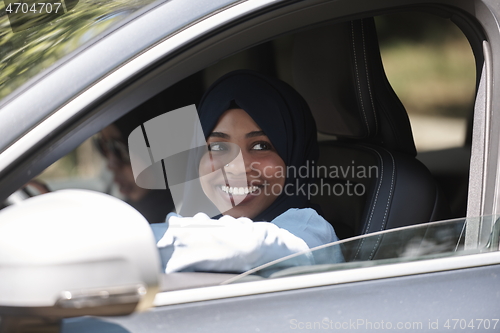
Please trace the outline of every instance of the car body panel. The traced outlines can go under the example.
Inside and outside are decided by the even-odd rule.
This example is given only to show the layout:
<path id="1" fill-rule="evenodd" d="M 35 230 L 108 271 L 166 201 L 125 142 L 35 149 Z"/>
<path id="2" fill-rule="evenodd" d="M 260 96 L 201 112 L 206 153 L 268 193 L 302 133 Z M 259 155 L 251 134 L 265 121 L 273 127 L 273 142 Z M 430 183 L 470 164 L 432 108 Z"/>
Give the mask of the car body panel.
<path id="1" fill-rule="evenodd" d="M 81 318 L 65 320 L 62 331 L 71 333 L 104 330 L 115 332 L 163 332 L 167 331 L 184 332 L 287 332 L 295 330 L 307 330 L 306 323 L 320 323 L 321 327 L 315 329 L 335 330 L 336 323 L 348 323 L 350 327 L 336 330 L 342 331 L 352 329 L 352 323 L 356 323 L 355 331 L 371 332 L 377 328 L 367 326 L 369 321 L 373 324 L 391 323 L 395 329 L 398 323 L 421 323 L 422 327 L 413 325 L 409 331 L 420 331 L 425 332 L 446 331 L 445 324 L 447 319 L 463 319 L 469 324 L 471 320 L 498 318 L 498 309 L 500 305 L 500 291 L 490 287 L 498 285 L 500 277 L 500 265 L 481 267 L 409 276 L 271 293 L 234 298 L 158 307 L 147 312 L 119 318 Z M 474 331 L 491 331 L 491 329 L 474 329 Z M 439 330 L 434 328 L 437 320 Z"/>

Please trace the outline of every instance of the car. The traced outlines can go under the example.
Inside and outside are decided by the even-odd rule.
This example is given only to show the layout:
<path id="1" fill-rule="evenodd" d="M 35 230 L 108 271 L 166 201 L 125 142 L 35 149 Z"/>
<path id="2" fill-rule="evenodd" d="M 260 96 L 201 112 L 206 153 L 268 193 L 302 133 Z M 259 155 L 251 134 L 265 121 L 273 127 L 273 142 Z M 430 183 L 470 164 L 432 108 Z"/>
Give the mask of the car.
<path id="1" fill-rule="evenodd" d="M 70 332 L 133 332 L 196 331 L 281 332 L 293 330 L 332 330 L 495 331 L 500 329 L 498 284 L 500 272 L 498 196 L 499 122 L 496 110 L 500 97 L 494 93 L 500 74 L 498 67 L 500 31 L 497 25 L 500 10 L 494 0 L 322 0 L 102 1 L 80 1 L 64 14 L 44 23 L 10 30 L 6 7 L 2 9 L 0 52 L 0 201 L 6 207 L 0 210 L 0 332 L 39 330 Z M 342 240 L 274 261 L 245 272 L 186 272 L 159 274 L 159 258 L 149 224 L 136 210 L 110 194 L 118 196 L 107 171 L 93 171 L 92 179 L 75 177 L 57 181 L 47 176 L 54 167 L 93 147 L 87 140 L 124 115 L 142 105 L 159 105 L 169 112 L 198 102 L 204 89 L 224 73 L 237 68 L 254 69 L 290 83 L 305 97 L 317 122 L 321 153 L 317 168 L 318 185 L 309 193 Z M 470 56 L 466 68 L 460 65 L 443 85 L 435 85 L 438 73 L 447 69 L 446 38 L 431 39 L 439 30 L 456 32 L 470 45 L 452 50 L 454 56 Z M 439 133 L 462 134 L 452 148 L 431 142 L 430 151 L 416 150 L 413 137 L 420 125 L 427 136 L 433 125 Z M 427 72 L 419 66 L 413 78 L 406 73 L 397 81 L 397 74 L 418 63 L 416 56 L 434 50 L 437 61 L 427 80 L 417 80 Z M 428 111 L 430 95 L 419 94 L 425 88 L 435 95 L 440 114 L 451 114 L 456 118 L 429 117 L 426 123 L 408 115 L 410 108 Z M 399 51 L 385 55 L 378 42 L 390 45 L 399 34 L 418 41 L 409 58 Z M 37 196 L 24 186 L 40 175 L 55 192 Z M 411 60 L 403 67 L 390 68 L 390 56 Z M 472 73 L 464 88 L 454 84 L 465 71 Z M 332 263 L 331 255 L 340 248 L 346 262 Z M 429 28 L 435 29 L 422 37 L 407 27 Z M 419 89 L 406 91 L 402 82 L 413 80 Z M 296 265 L 304 257 L 315 259 L 306 265 Z M 455 99 L 442 98 L 447 91 L 455 91 Z M 448 123 L 462 124 L 446 131 Z M 87 153 L 85 161 L 95 158 Z"/>

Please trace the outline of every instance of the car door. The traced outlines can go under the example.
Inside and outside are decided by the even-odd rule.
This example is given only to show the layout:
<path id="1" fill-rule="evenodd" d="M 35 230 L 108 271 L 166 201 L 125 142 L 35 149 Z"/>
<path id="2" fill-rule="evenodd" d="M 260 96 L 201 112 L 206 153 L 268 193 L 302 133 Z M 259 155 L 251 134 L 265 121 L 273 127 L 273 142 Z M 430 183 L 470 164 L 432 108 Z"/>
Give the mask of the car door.
<path id="1" fill-rule="evenodd" d="M 402 3 L 395 1 L 370 2 L 324 1 L 286 2 L 260 1 L 193 3 L 171 1 L 157 3 L 147 11 L 104 35 L 58 64 L 42 77 L 38 77 L 3 101 L 0 116 L 1 132 L 6 134 L 1 143 L 0 166 L 0 184 L 2 200 L 39 172 L 109 123 L 170 85 L 229 55 L 264 41 L 323 21 L 383 13 L 400 7 Z M 428 259 L 418 262 L 396 263 L 390 266 L 353 268 L 340 272 L 330 272 L 229 285 L 165 292 L 158 294 L 155 308 L 147 312 L 121 318 L 77 318 L 64 322 L 64 331 L 113 330 L 119 332 L 163 331 L 167 329 L 182 331 L 284 331 L 300 329 L 350 329 L 368 330 L 383 329 L 443 330 L 460 326 L 463 320 L 476 328 L 481 320 L 481 330 L 493 330 L 499 297 L 493 287 L 498 283 L 499 255 L 495 252 L 459 257 Z M 485 56 L 474 113 L 474 128 L 468 210 L 468 217 L 497 214 L 497 151 L 495 107 L 499 100 L 492 93 L 494 79 L 499 75 L 493 68 L 498 32 L 494 19 L 499 13 L 486 2 L 474 1 L 453 2 L 441 1 L 421 9 L 433 8 L 470 28 L 470 36 L 478 25 L 487 32 L 488 42 L 480 43 L 479 52 Z M 463 242 L 472 247 L 477 246 L 483 225 L 479 220 L 470 219 Z M 407 1 L 408 5 L 419 5 L 419 1 Z M 487 319 L 490 324 L 487 329 L 484 324 Z"/>

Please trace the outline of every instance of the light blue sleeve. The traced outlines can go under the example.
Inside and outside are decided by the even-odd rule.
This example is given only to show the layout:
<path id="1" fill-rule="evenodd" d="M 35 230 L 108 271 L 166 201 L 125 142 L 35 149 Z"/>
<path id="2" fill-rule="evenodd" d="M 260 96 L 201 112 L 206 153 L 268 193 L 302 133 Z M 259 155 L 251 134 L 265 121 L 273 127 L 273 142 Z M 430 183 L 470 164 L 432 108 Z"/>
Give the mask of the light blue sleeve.
<path id="1" fill-rule="evenodd" d="M 167 230 L 169 225 L 168 221 L 171 216 L 182 217 L 174 212 L 170 212 L 166 217 L 165 222 L 161 223 L 156 223 L 150 224 L 150 226 L 153 232 L 155 238 L 156 244 L 163 237 Z"/>
<path id="2" fill-rule="evenodd" d="M 312 248 L 339 240 L 332 226 L 312 208 L 296 209 L 298 208 L 291 208 L 274 219 L 271 222 L 279 227 L 287 230 L 296 236 L 304 240 L 309 247 Z"/>
<path id="3" fill-rule="evenodd" d="M 287 230 L 294 235 L 304 240 L 310 249 L 322 245 L 338 241 L 339 240 L 331 224 L 318 214 L 314 209 L 310 208 L 299 209 L 295 208 L 291 208 L 271 221 L 271 222 L 279 227 Z M 322 250 L 316 251 L 315 257 L 318 263 L 332 263 L 345 262 L 339 245 L 335 245 L 328 250 Z M 327 252 L 330 253 L 327 257 L 322 258 Z"/>

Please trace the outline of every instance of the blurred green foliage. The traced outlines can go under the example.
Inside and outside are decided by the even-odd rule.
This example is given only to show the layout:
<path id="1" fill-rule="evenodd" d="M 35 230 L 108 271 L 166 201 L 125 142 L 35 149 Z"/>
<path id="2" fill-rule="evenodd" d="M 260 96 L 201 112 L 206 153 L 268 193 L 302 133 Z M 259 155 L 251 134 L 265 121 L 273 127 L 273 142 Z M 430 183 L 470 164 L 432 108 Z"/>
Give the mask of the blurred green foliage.
<path id="1" fill-rule="evenodd" d="M 469 42 L 456 25 L 447 19 L 424 13 L 400 13 L 377 17 L 377 28 L 379 36 L 382 57 L 387 75 L 392 86 L 410 114 L 414 113 L 455 117 L 468 117 L 472 112 L 475 93 L 476 75 L 475 61 Z"/>
<path id="2" fill-rule="evenodd" d="M 385 45 L 405 43 L 423 43 L 437 45 L 444 43 L 448 41 L 463 37 L 463 33 L 459 30 L 457 26 L 448 19 L 422 12 L 404 12 L 394 14 L 384 15 L 376 17 L 377 31 L 378 37 L 381 45 Z"/>
<path id="3" fill-rule="evenodd" d="M 6 7 L 5 10 L 8 14 L 9 19 L 13 32 L 17 32 L 52 21 L 65 14 L 64 3 L 60 0 L 42 0 L 45 2 L 41 2 L 38 0 L 3 0 Z"/>
<path id="4" fill-rule="evenodd" d="M 128 16 L 136 10 L 154 1 L 155 0 L 80 0 L 77 6 L 64 15 L 54 20 L 13 34 L 5 8 L 4 2 L 0 0 L 0 99 L 4 98 L 30 79 L 97 35 L 113 24 Z"/>

